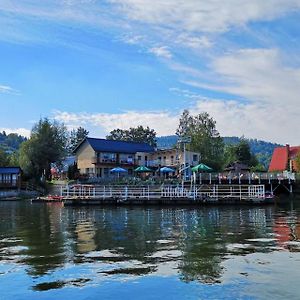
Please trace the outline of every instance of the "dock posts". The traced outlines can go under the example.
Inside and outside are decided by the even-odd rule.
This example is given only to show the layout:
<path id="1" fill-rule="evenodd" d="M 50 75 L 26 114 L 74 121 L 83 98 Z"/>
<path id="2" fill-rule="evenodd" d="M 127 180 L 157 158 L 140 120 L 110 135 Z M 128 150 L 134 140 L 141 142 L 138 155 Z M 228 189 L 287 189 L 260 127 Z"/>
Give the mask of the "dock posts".
<path id="1" fill-rule="evenodd" d="M 261 184 L 261 174 L 259 172 L 259 184 Z"/>
<path id="2" fill-rule="evenodd" d="M 239 186 L 241 183 L 241 174 L 239 172 Z"/>
<path id="3" fill-rule="evenodd" d="M 69 188 L 68 184 L 66 188 L 67 192 L 67 197 L 69 197 Z M 62 196 L 62 195 L 61 194 L 61 196 Z"/>
<path id="4" fill-rule="evenodd" d="M 240 184 L 239 188 L 240 196 L 240 200 L 242 200 L 242 188 Z"/>
<path id="5" fill-rule="evenodd" d="M 293 187 L 291 183 L 290 185 L 290 194 L 294 193 L 293 192 Z"/>
<path id="6" fill-rule="evenodd" d="M 96 187 L 94 187 L 93 190 L 93 197 L 96 198 Z"/>
<path id="7" fill-rule="evenodd" d="M 213 183 L 212 182 L 212 177 L 210 172 L 209 174 L 209 184 Z"/>
<path id="8" fill-rule="evenodd" d="M 221 174 L 219 172 L 218 176 L 219 180 L 219 184 L 221 184 Z"/>
<path id="9" fill-rule="evenodd" d="M 273 184 L 271 182 L 270 186 L 271 192 L 273 196 Z"/>
<path id="10" fill-rule="evenodd" d="M 251 185 L 251 175 L 249 171 L 248 178 L 249 185 Z"/>
<path id="11" fill-rule="evenodd" d="M 125 190 L 125 200 L 127 200 L 128 196 L 128 188 L 126 185 Z"/>
<path id="12" fill-rule="evenodd" d="M 150 193 L 149 184 L 148 187 L 148 201 L 150 198 Z"/>
<path id="13" fill-rule="evenodd" d="M 60 190 L 60 195 L 62 198 L 63 194 L 63 187 L 61 185 Z"/>

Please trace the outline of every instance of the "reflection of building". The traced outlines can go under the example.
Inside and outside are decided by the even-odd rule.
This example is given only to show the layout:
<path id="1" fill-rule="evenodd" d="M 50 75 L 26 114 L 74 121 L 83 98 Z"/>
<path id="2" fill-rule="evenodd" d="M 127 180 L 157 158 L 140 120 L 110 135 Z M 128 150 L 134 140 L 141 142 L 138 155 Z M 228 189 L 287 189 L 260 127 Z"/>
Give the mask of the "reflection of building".
<path id="1" fill-rule="evenodd" d="M 77 235 L 77 248 L 79 253 L 85 253 L 96 250 L 96 244 L 94 239 L 96 232 L 95 233 L 95 228 L 92 222 L 88 221 L 83 221 L 85 222 L 77 223 L 75 231 Z"/>
<path id="2" fill-rule="evenodd" d="M 292 147 L 287 144 L 287 145 L 283 147 L 279 147 L 275 148 L 272 157 L 269 168 L 269 172 L 282 171 L 289 171 L 294 172 L 292 171 L 297 171 L 297 167 L 295 163 L 295 160 L 297 155 L 300 151 L 300 146 L 294 147 Z"/>
<path id="3" fill-rule="evenodd" d="M 21 182 L 21 169 L 18 167 L 0 167 L 0 188 L 10 188 L 15 189 L 20 188 Z"/>
<path id="4" fill-rule="evenodd" d="M 152 168 L 154 171 L 163 166 L 170 167 L 179 170 L 183 168 L 184 162 L 188 165 L 193 166 L 199 163 L 200 159 L 200 154 L 195 152 L 187 151 L 186 150 L 184 158 L 184 151 L 179 149 L 156 150 L 151 146 L 145 143 L 140 143 L 90 138 L 86 138 L 83 142 L 80 143 L 74 151 L 76 157 L 78 169 L 79 169 L 81 174 L 84 174 L 89 177 L 97 177 L 106 178 L 110 176 L 110 170 L 118 166 L 126 169 L 128 175 L 133 175 L 134 168 L 138 166 L 146 166 Z"/>

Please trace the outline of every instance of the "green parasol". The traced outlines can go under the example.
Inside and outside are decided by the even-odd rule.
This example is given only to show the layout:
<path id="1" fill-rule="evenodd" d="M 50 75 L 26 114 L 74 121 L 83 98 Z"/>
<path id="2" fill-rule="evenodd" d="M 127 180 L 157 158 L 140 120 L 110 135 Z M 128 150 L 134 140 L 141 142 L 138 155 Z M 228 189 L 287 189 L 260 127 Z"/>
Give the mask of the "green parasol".
<path id="1" fill-rule="evenodd" d="M 206 165 L 202 163 L 199 163 L 201 164 L 195 166 L 192 168 L 190 169 L 194 172 L 208 172 L 213 171 L 213 169 Z"/>
<path id="2" fill-rule="evenodd" d="M 137 172 L 153 172 L 153 171 L 145 166 L 140 166 L 133 171 Z"/>

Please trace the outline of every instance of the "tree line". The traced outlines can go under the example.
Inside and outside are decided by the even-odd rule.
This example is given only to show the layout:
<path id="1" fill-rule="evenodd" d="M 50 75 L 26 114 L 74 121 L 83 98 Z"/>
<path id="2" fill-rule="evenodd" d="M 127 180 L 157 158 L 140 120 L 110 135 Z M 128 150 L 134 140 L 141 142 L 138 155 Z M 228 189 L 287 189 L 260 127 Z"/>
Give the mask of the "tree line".
<path id="1" fill-rule="evenodd" d="M 28 178 L 33 178 L 37 180 L 50 178 L 52 163 L 60 164 L 66 156 L 70 155 L 74 149 L 89 133 L 86 129 L 80 127 L 69 132 L 64 124 L 44 118 L 39 120 L 32 129 L 30 138 L 23 141 L 18 151 L 8 152 L 0 149 L 0 166 L 20 166 Z M 187 146 L 188 150 L 200 153 L 201 155 L 200 161 L 210 166 L 216 171 L 222 170 L 226 166 L 232 163 L 237 162 L 245 164 L 255 170 L 261 171 L 265 168 L 258 163 L 257 157 L 252 153 L 249 144 L 247 140 L 241 139 L 239 143 L 235 144 L 225 144 L 217 129 L 215 120 L 206 112 L 195 115 L 190 114 L 189 110 L 184 110 L 179 120 L 176 135 L 179 137 L 190 137 L 190 142 Z M 156 147 L 157 143 L 156 137 L 157 135 L 154 129 L 140 125 L 136 127 L 132 127 L 128 129 L 113 129 L 106 137 L 107 139 L 140 142 L 144 142 Z M 300 168 L 300 153 L 296 161 Z"/>

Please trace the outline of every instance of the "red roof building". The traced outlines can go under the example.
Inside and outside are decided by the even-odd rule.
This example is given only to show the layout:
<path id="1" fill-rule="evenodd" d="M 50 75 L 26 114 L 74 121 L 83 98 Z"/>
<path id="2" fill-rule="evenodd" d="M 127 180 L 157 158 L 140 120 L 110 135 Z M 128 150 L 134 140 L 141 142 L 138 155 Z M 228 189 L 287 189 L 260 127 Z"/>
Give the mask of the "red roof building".
<path id="1" fill-rule="evenodd" d="M 269 167 L 269 172 L 282 171 L 300 171 L 297 168 L 295 161 L 297 155 L 300 151 L 300 146 L 295 147 L 291 147 L 287 145 L 283 147 L 279 147 L 275 148 L 272 157 Z"/>

